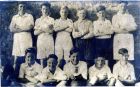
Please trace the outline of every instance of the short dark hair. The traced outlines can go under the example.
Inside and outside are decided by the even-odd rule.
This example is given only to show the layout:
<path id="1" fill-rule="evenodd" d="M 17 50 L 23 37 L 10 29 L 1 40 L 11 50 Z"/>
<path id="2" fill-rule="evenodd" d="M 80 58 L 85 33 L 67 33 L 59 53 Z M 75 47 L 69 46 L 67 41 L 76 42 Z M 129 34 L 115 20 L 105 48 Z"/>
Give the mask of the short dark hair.
<path id="1" fill-rule="evenodd" d="M 66 6 L 62 6 L 61 9 L 64 9 L 68 10 L 70 9 Z"/>
<path id="2" fill-rule="evenodd" d="M 25 1 L 21 1 L 17 3 L 19 4 L 17 5 L 21 4 L 25 5 L 26 4 Z"/>
<path id="3" fill-rule="evenodd" d="M 41 6 L 42 9 L 42 6 L 45 6 L 49 8 L 50 10 L 51 5 L 48 1 L 47 3 L 42 3 Z"/>
<path id="4" fill-rule="evenodd" d="M 102 63 L 105 64 L 105 58 L 100 56 L 96 57 L 94 61 L 95 63 L 95 65 L 99 57 L 100 58 L 102 59 Z"/>
<path id="5" fill-rule="evenodd" d="M 106 10 L 105 6 L 101 5 L 100 6 L 96 8 L 96 9 L 97 12 L 101 11 L 105 11 Z"/>
<path id="6" fill-rule="evenodd" d="M 27 53 L 31 53 L 36 54 L 36 49 L 33 47 L 29 48 L 28 47 L 25 51 L 25 57 Z"/>
<path id="7" fill-rule="evenodd" d="M 128 3 L 128 1 L 121 1 L 119 2 L 120 4 L 123 3 L 127 5 Z"/>
<path id="8" fill-rule="evenodd" d="M 72 48 L 70 51 L 70 56 L 75 53 L 78 53 L 79 51 L 79 49 L 75 47 L 76 48 Z"/>
<path id="9" fill-rule="evenodd" d="M 63 9 L 67 11 L 67 14 L 69 12 L 69 8 L 66 6 L 62 6 L 60 10 L 64 10 Z"/>
<path id="10" fill-rule="evenodd" d="M 128 53 L 128 50 L 126 48 L 123 48 L 119 49 L 118 53 L 124 55 L 122 54 Z"/>
<path id="11" fill-rule="evenodd" d="M 57 62 L 58 58 L 55 54 L 50 54 L 48 57 L 48 59 L 51 59 L 52 58 L 56 60 Z"/>
<path id="12" fill-rule="evenodd" d="M 81 7 L 82 8 L 78 8 L 78 11 L 84 11 L 87 15 L 87 10 L 85 8 Z"/>

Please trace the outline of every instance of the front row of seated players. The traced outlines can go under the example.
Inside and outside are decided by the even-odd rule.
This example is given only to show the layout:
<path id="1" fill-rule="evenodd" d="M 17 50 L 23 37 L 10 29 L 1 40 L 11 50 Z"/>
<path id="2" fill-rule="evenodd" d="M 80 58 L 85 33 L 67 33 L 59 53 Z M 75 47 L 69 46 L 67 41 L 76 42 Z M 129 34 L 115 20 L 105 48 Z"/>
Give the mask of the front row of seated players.
<path id="1" fill-rule="evenodd" d="M 50 54 L 47 61 L 47 67 L 44 68 L 44 69 L 40 66 L 42 65 L 40 65 L 35 62 L 35 58 L 34 49 L 32 48 L 28 48 L 26 51 L 26 55 L 25 53 L 26 58 L 26 62 L 22 64 L 20 69 L 19 78 L 22 83 L 31 84 L 36 84 L 36 85 L 40 83 L 47 85 L 55 85 L 61 81 L 61 80 L 65 80 L 66 78 L 64 74 L 63 76 L 63 72 L 59 67 L 55 67 L 57 66 L 57 56 L 53 54 Z"/>
<path id="2" fill-rule="evenodd" d="M 105 61 L 106 61 L 105 58 L 101 57 L 97 57 L 95 60 L 95 64 L 89 68 L 89 70 L 88 71 L 87 63 L 83 61 L 80 61 L 78 55 L 78 49 L 72 49 L 70 52 L 70 61 L 64 65 L 64 69 L 59 68 L 57 63 L 58 63 L 57 59 L 58 59 L 56 55 L 52 54 L 49 55 L 47 62 L 47 67 L 46 67 L 43 69 L 40 65 L 35 62 L 35 52 L 33 48 L 28 48 L 25 55 L 26 57 L 26 62 L 21 65 L 19 77 L 21 82 L 28 83 L 30 83 L 34 85 L 57 86 L 78 86 L 91 85 L 89 86 L 98 85 L 107 85 L 111 86 L 116 85 L 116 86 L 129 85 L 134 85 L 136 79 L 135 76 L 134 69 L 133 65 L 128 62 L 128 50 L 124 48 L 121 48 L 118 53 L 122 55 L 122 59 L 120 60 L 114 65 L 113 70 L 113 75 L 108 65 Z M 89 77 L 89 81 L 88 79 Z"/>

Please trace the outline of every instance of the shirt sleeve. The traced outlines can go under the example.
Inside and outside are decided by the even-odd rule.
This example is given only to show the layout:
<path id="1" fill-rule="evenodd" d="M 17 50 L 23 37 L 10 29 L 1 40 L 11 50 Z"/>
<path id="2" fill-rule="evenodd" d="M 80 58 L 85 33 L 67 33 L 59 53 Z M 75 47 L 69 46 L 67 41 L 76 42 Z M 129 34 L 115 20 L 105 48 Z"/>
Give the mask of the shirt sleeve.
<path id="1" fill-rule="evenodd" d="M 92 22 L 90 22 L 89 25 L 89 33 L 84 36 L 84 37 L 89 38 L 93 37 L 94 35 L 94 28 Z"/>
<path id="2" fill-rule="evenodd" d="M 72 34 L 73 38 L 76 38 L 77 36 L 77 32 L 79 32 L 78 29 L 78 25 L 77 21 L 73 23 L 73 27 Z"/>
<path id="3" fill-rule="evenodd" d="M 56 31 L 59 26 L 59 20 L 58 19 L 54 21 L 54 30 Z"/>
<path id="4" fill-rule="evenodd" d="M 119 71 L 116 64 L 115 64 L 113 68 L 113 75 L 117 80 L 118 78 L 118 71 Z"/>
<path id="5" fill-rule="evenodd" d="M 131 78 L 132 80 L 136 80 L 135 73 L 133 65 L 131 67 Z"/>
<path id="6" fill-rule="evenodd" d="M 69 23 L 68 24 L 69 26 L 68 31 L 71 32 L 72 32 L 73 28 L 73 24 L 72 20 L 69 19 Z"/>
<path id="7" fill-rule="evenodd" d="M 67 64 L 64 66 L 64 70 L 63 70 L 67 77 L 68 79 L 70 75 L 70 73 L 69 68 Z"/>
<path id="8" fill-rule="evenodd" d="M 25 71 L 27 76 L 31 76 L 32 72 L 32 70 L 25 69 L 27 70 Z"/>
<path id="9" fill-rule="evenodd" d="M 64 72 L 65 71 L 63 71 L 60 69 L 56 69 L 56 71 L 54 75 L 54 79 L 58 80 L 62 80 L 60 81 L 65 80 L 66 80 L 66 76 Z"/>
<path id="10" fill-rule="evenodd" d="M 48 77 L 48 73 L 45 67 L 39 75 L 39 79 L 41 82 L 45 81 Z"/>
<path id="11" fill-rule="evenodd" d="M 9 27 L 11 32 L 12 30 L 13 29 L 14 29 L 16 24 L 15 21 L 16 21 L 15 16 L 13 16 Z"/>
<path id="12" fill-rule="evenodd" d="M 93 34 L 96 36 L 98 36 L 98 31 L 97 27 L 98 27 L 97 21 L 94 21 L 93 24 L 93 29 L 94 27 Z"/>
<path id="13" fill-rule="evenodd" d="M 83 63 L 81 67 L 82 68 L 81 72 L 84 79 L 87 79 L 87 64 L 85 63 Z"/>
<path id="14" fill-rule="evenodd" d="M 81 33 L 82 36 L 87 34 L 87 33 L 89 33 L 89 27 L 90 27 L 90 24 L 91 22 L 89 20 L 86 20 L 83 22 L 83 25 L 85 26 L 85 29 L 82 30 Z M 85 25 L 84 24 L 85 24 Z M 82 25 L 81 25 L 82 26 Z M 82 27 L 81 27 L 82 28 Z"/>
<path id="15" fill-rule="evenodd" d="M 113 34 L 113 30 L 111 22 L 108 20 L 107 21 L 107 29 L 109 30 L 105 30 L 106 34 Z"/>
<path id="16" fill-rule="evenodd" d="M 39 20 L 38 18 L 35 22 L 34 30 L 35 29 L 36 30 L 40 28 L 39 24 Z"/>
<path id="17" fill-rule="evenodd" d="M 73 25 L 73 29 L 77 32 L 78 32 L 78 21 L 76 21 Z"/>
<path id="18" fill-rule="evenodd" d="M 30 14 L 26 14 L 26 19 L 25 17 L 26 20 L 23 24 L 20 24 L 20 28 L 23 30 L 31 30 L 34 26 L 34 19 L 32 15 Z M 22 21 L 20 22 L 22 23 Z M 26 24 L 26 22 L 27 22 L 27 23 Z"/>
<path id="19" fill-rule="evenodd" d="M 107 70 L 106 68 L 107 72 L 108 79 L 112 78 L 113 76 L 109 67 L 107 65 Z"/>
<path id="20" fill-rule="evenodd" d="M 117 16 L 115 14 L 112 19 L 112 21 L 113 31 L 117 31 L 119 29 L 119 25 L 117 21 Z"/>
<path id="21" fill-rule="evenodd" d="M 132 31 L 136 30 L 137 25 L 133 16 L 129 14 L 128 19 L 129 20 L 127 28 L 128 31 Z"/>
<path id="22" fill-rule="evenodd" d="M 36 69 L 36 71 L 39 75 L 41 73 L 43 69 L 41 65 L 37 64 Z"/>
<path id="23" fill-rule="evenodd" d="M 94 65 L 90 67 L 89 70 L 89 80 L 92 80 L 92 78 L 96 77 L 97 72 L 96 71 Z"/>
<path id="24" fill-rule="evenodd" d="M 19 73 L 19 78 L 24 78 L 25 72 L 26 67 L 24 66 L 26 65 L 22 64 L 21 65 Z"/>
<path id="25" fill-rule="evenodd" d="M 51 24 L 54 25 L 55 23 L 55 22 L 54 18 L 51 18 Z"/>
<path id="26" fill-rule="evenodd" d="M 30 13 L 29 17 L 30 23 L 33 27 L 34 25 L 34 19 L 32 15 Z"/>
<path id="27" fill-rule="evenodd" d="M 89 26 L 89 31 L 92 35 L 94 33 L 93 30 L 94 32 L 94 27 L 92 23 L 92 21 Z"/>
<path id="28" fill-rule="evenodd" d="M 89 70 L 89 80 L 91 80 L 92 79 L 93 73 L 92 67 L 90 67 Z"/>

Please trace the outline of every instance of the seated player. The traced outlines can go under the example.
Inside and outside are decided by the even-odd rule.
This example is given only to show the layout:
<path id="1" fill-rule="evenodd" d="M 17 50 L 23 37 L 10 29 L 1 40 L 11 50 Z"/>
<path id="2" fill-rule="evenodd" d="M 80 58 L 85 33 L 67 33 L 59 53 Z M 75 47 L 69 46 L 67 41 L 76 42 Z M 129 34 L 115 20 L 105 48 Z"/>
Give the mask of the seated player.
<path id="1" fill-rule="evenodd" d="M 105 58 L 101 57 L 97 57 L 95 60 L 95 65 L 91 66 L 89 69 L 89 85 L 101 85 L 106 86 L 104 85 L 113 86 L 115 83 L 115 77 L 114 79 L 110 69 L 106 63 L 105 65 Z"/>
<path id="2" fill-rule="evenodd" d="M 28 48 L 25 53 L 25 58 L 26 56 L 25 61 L 25 63 L 21 64 L 19 76 L 20 81 L 23 83 L 30 83 L 35 84 L 39 82 L 35 77 L 40 73 L 41 73 L 42 69 L 41 65 L 38 64 L 35 60 L 35 54 L 36 52 L 34 48 Z"/>
<path id="3" fill-rule="evenodd" d="M 65 65 L 64 67 L 64 71 L 67 77 L 66 85 L 77 86 L 81 86 L 86 85 L 87 75 L 87 66 L 86 62 L 82 61 L 79 61 L 78 54 L 78 49 L 75 48 L 71 50 L 70 53 L 70 62 Z"/>
<path id="4" fill-rule="evenodd" d="M 128 51 L 128 50 L 124 48 L 119 49 L 119 52 L 118 53 L 122 55 L 122 58 L 114 65 L 113 69 L 113 73 L 117 80 L 116 85 L 120 85 L 119 86 L 121 85 L 130 86 L 134 85 L 136 79 L 134 71 L 134 68 L 132 64 L 128 62 L 128 56 L 129 58 Z"/>
<path id="5" fill-rule="evenodd" d="M 57 86 L 58 84 L 60 85 L 58 86 L 63 85 L 63 81 L 66 80 L 66 76 L 62 70 L 58 67 L 57 66 L 58 61 L 56 60 L 58 59 L 56 55 L 52 54 L 50 54 L 47 61 L 47 67 L 44 68 L 40 74 L 41 75 L 36 76 L 36 80 L 37 78 L 40 82 L 41 80 L 42 85 L 47 86 Z"/>

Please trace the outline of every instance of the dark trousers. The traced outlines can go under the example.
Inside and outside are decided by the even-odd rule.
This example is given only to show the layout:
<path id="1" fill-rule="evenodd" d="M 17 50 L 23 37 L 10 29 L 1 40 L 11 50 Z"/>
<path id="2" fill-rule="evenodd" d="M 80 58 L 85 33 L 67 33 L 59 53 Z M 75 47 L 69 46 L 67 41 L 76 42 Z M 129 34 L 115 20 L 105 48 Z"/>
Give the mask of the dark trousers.
<path id="1" fill-rule="evenodd" d="M 84 61 L 91 60 L 93 59 L 94 51 L 94 44 L 93 46 L 94 42 L 93 44 L 93 39 L 81 39 L 77 38 L 79 39 L 75 39 L 75 48 L 76 46 L 79 50 L 79 56 L 80 60 Z"/>

